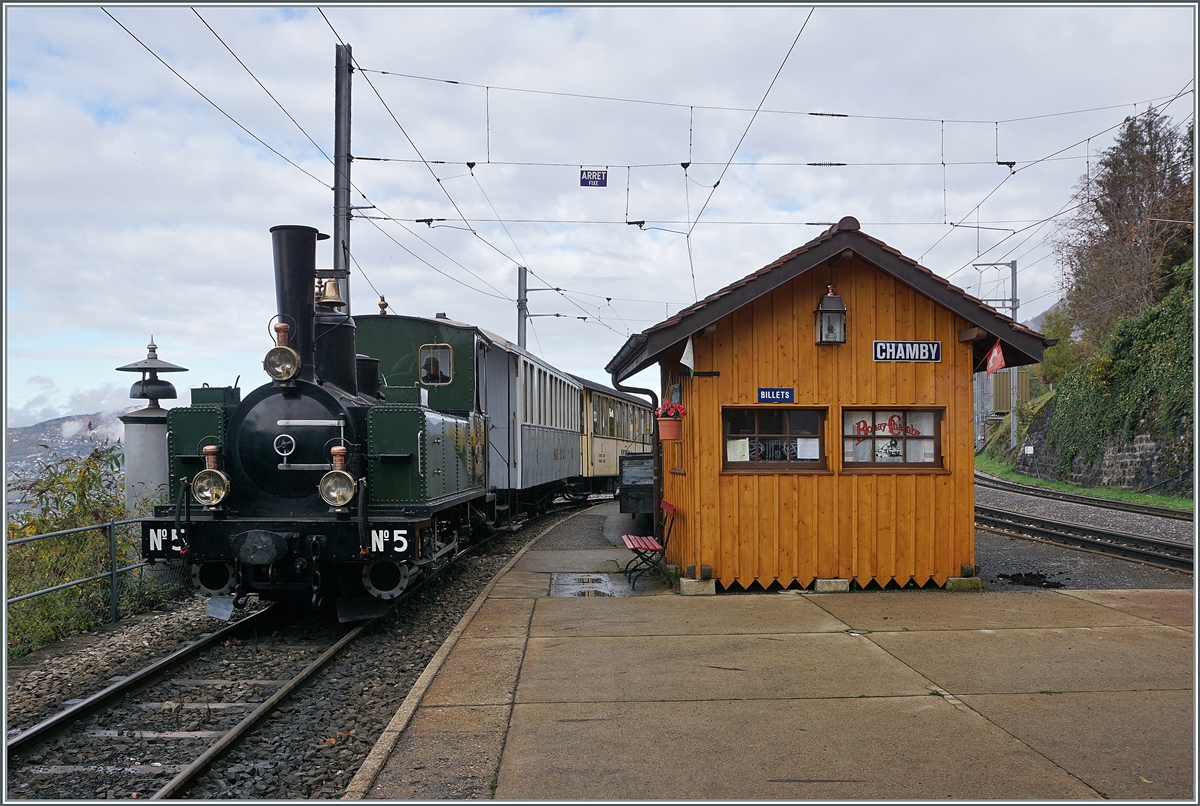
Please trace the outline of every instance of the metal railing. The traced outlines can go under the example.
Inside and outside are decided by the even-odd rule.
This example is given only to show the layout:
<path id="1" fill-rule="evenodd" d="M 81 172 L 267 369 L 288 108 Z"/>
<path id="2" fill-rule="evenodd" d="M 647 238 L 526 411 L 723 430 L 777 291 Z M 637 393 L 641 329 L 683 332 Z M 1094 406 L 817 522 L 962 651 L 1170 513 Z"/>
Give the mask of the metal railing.
<path id="1" fill-rule="evenodd" d="M 140 523 L 140 519 L 129 519 L 57 531 L 45 534 L 15 539 L 6 542 L 6 552 L 14 546 L 74 534 L 106 529 L 109 543 L 108 571 L 95 575 L 6 599 L 6 609 L 10 605 L 46 594 L 105 579 L 110 579 L 111 621 L 115 623 L 120 620 L 119 606 L 120 602 L 118 578 L 122 574 L 149 567 L 149 563 L 141 562 L 118 569 L 117 534 L 117 527 L 131 524 Z"/>

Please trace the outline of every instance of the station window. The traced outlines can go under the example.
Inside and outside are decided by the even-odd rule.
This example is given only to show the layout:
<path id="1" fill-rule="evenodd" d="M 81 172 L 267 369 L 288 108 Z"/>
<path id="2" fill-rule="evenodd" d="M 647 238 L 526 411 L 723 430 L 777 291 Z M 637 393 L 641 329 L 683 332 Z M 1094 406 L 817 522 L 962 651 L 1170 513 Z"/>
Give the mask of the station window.
<path id="1" fill-rule="evenodd" d="M 845 409 L 842 416 L 843 467 L 849 468 L 873 468 L 942 467 L 941 434 L 941 410 L 871 409 Z"/>
<path id="2" fill-rule="evenodd" d="M 420 367 L 420 382 L 425 385 L 445 385 L 451 383 L 453 375 L 452 347 L 448 344 L 430 344 L 421 346 L 419 351 Z"/>
<path id="3" fill-rule="evenodd" d="M 724 455 L 724 470 L 792 471 L 824 470 L 827 465 L 824 441 L 824 428 L 826 413 L 824 409 L 789 409 L 772 407 L 764 408 L 726 409 L 722 410 Z"/>

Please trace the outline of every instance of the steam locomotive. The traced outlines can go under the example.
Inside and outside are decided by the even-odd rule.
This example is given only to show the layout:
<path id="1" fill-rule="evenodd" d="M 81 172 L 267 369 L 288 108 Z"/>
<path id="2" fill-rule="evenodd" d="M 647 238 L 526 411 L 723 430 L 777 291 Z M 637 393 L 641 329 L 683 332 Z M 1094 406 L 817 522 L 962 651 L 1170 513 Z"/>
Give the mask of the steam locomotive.
<path id="1" fill-rule="evenodd" d="M 498 336 L 440 315 L 432 319 L 389 314 L 349 315 L 336 280 L 318 280 L 315 244 L 326 237 L 309 226 L 279 226 L 271 229 L 278 310 L 275 343 L 262 362 L 271 380 L 242 398 L 238 387 L 193 388 L 191 405 L 168 411 L 169 486 L 174 500 L 142 523 L 142 555 L 149 563 L 186 559 L 196 588 L 210 596 L 209 614 L 227 619 L 253 593 L 267 599 L 304 599 L 317 608 L 333 599 L 344 622 L 379 614 L 419 576 L 437 569 L 501 524 L 564 493 L 576 496 L 614 488 L 617 454 L 647 449 L 651 436 L 650 407 L 642 400 L 565 374 Z"/>

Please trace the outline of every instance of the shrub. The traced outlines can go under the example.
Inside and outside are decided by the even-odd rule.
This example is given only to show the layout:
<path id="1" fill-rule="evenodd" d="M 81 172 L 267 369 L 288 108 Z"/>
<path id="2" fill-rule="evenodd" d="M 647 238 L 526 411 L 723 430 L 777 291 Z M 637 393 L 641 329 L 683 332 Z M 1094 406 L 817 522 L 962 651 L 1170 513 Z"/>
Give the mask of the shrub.
<path id="1" fill-rule="evenodd" d="M 85 456 L 62 456 L 50 451 L 31 473 L 14 475 L 5 485 L 12 499 L 5 517 L 8 541 L 88 526 L 97 526 L 126 519 L 122 445 L 94 439 L 92 450 Z M 106 578 L 19 602 L 7 607 L 7 647 L 10 660 L 76 632 L 90 630 L 111 619 L 111 585 Z M 73 581 L 100 575 L 110 571 L 110 546 L 106 527 L 7 547 L 7 599 Z M 148 591 L 145 578 L 123 573 L 119 578 L 119 606 L 128 610 L 163 598 L 168 589 L 159 583 Z M 136 563 L 140 556 L 140 534 L 135 525 L 117 527 L 117 567 Z M 175 587 L 179 580 L 169 580 L 169 587 Z"/>

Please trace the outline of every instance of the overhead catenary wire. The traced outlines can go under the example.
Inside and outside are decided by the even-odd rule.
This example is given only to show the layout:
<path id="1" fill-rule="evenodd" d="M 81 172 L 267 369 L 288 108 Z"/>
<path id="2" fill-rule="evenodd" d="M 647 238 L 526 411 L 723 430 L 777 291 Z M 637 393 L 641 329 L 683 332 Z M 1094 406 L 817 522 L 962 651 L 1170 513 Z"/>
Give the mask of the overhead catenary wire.
<path id="1" fill-rule="evenodd" d="M 1092 139 L 1112 131 L 1125 124 L 1129 117 L 1099 132 L 1056 151 L 1043 158 L 1027 163 L 1016 169 L 1010 169 L 1010 173 L 966 214 L 978 213 L 983 204 L 989 199 L 1010 179 L 1020 173 L 1072 148 L 1088 143 Z M 950 221 L 950 228 L 932 245 L 924 251 L 918 259 L 918 262 L 924 259 L 926 255 L 944 241 L 957 225 Z M 1194 79 L 1189 81 L 1163 106 L 1167 106 L 1188 92 L 1188 87 L 1194 83 Z M 964 269 L 965 265 L 946 277 L 948 279 Z M 1148 114 L 1149 110 L 1139 114 L 1143 115 Z"/>
<path id="2" fill-rule="evenodd" d="M 329 156 L 263 83 L 225 41 L 200 14 L 194 6 L 190 8 L 196 16 L 222 45 L 246 72 L 271 99 L 322 156 L 333 165 L 337 163 Z"/>
<path id="3" fill-rule="evenodd" d="M 595 225 L 599 226 L 618 225 L 623 227 L 636 223 L 645 224 L 644 229 L 650 229 L 649 223 L 683 226 L 689 224 L 691 220 L 667 219 L 650 219 L 640 222 L 636 222 L 619 219 L 549 219 L 505 218 L 507 224 L 570 225 Z M 741 226 L 805 226 L 826 228 L 837 222 L 830 221 L 764 220 L 721 220 L 707 219 L 704 226 L 726 225 Z M 861 225 L 878 227 L 897 226 L 909 227 L 926 226 L 945 227 L 942 221 L 878 221 L 862 220 Z M 356 218 L 430 224 L 446 220 L 437 218 L 399 218 L 383 215 L 358 214 Z M 981 221 L 979 225 L 1023 224 L 1038 223 L 1045 219 L 1002 219 Z M 960 224 L 964 227 L 975 227 L 975 224 Z"/>
<path id="4" fill-rule="evenodd" d="M 526 259 L 519 246 L 509 230 L 506 223 L 499 213 L 486 192 L 478 178 L 474 173 L 472 165 L 471 175 L 475 182 L 480 192 L 491 209 L 497 222 L 502 226 L 520 257 L 522 261 L 518 266 L 524 265 L 527 271 L 540 281 L 550 286 L 551 284 L 530 268 Z M 590 313 L 579 305 L 579 304 L 562 293 L 561 289 L 552 287 L 552 290 L 556 291 L 565 299 L 569 301 L 586 314 Z M 476 233 L 475 235 L 486 244 L 492 245 Z M 599 320 L 599 308 L 596 315 L 597 320 Z"/>
<path id="5" fill-rule="evenodd" d="M 991 166 L 996 163 L 991 160 L 856 162 L 826 161 L 785 162 L 781 161 L 739 161 L 735 159 L 727 164 L 717 161 L 689 161 L 689 166 L 721 166 L 763 168 L 761 167 L 782 168 L 813 167 L 818 168 L 934 167 L 947 166 L 954 167 Z M 652 169 L 656 168 L 673 169 L 679 166 L 679 162 L 655 162 L 622 164 L 611 161 L 590 159 L 581 159 L 570 162 L 553 162 L 529 160 L 488 160 L 486 164 L 503 167 L 577 168 L 581 165 L 606 165 L 611 169 Z M 431 159 L 425 160 L 410 158 L 355 155 L 355 161 L 409 164 L 454 165 L 466 165 L 470 160 Z M 1085 160 L 1083 154 L 1059 157 L 1039 158 L 1037 162 Z M 692 182 L 702 187 L 713 187 L 691 178 Z M 1018 159 L 1017 163 L 1030 163 L 1034 161 Z"/>
<path id="6" fill-rule="evenodd" d="M 810 11 L 767 89 L 764 93 L 763 97 L 734 148 L 727 163 L 712 188 L 708 197 L 688 230 L 689 236 L 699 221 L 712 197 L 749 132 L 761 108 L 791 55 L 814 12 L 815 8 Z"/>
<path id="7" fill-rule="evenodd" d="M 513 240 L 514 247 L 515 245 L 516 247 L 516 242 L 513 238 L 513 237 L 512 233 L 508 231 L 508 227 L 505 221 L 509 223 L 522 223 L 521 220 L 515 219 L 508 219 L 502 220 L 500 216 L 498 215 L 497 214 L 496 219 L 497 221 L 502 224 L 505 228 L 506 233 L 508 233 L 510 240 Z M 469 231 L 470 231 L 486 243 L 487 242 L 479 233 L 475 231 L 471 221 L 468 221 L 466 217 L 463 215 L 461 211 L 459 211 L 459 214 L 463 221 L 463 222 L 467 227 Z M 892 223 L 898 224 L 913 225 L 932 224 L 935 222 L 906 222 L 908 223 L 902 222 L 886 222 L 878 225 L 889 225 Z M 744 222 L 747 223 L 761 224 L 770 225 L 790 225 L 789 223 L 785 222 Z M 276 102 L 285 113 L 286 115 L 286 109 L 283 109 L 282 105 L 276 100 L 266 88 L 264 85 L 263 89 L 272 99 L 272 100 Z M 450 177 L 438 178 L 434 172 L 435 179 L 436 177 L 439 184 L 440 186 L 442 182 L 443 182 L 452 177 Z M 455 280 L 455 282 L 458 282 L 466 287 L 471 288 L 473 289 L 471 290 L 479 290 L 471 286 L 466 283 L 462 283 L 461 281 Z M 695 224 L 691 222 L 690 221 L 691 217 L 690 210 L 690 202 L 689 205 L 688 216 L 689 222 L 682 222 L 685 223 L 690 223 L 694 228 Z M 711 223 L 714 224 L 723 223 L 727 223 L 727 222 L 723 222 L 711 221 L 706 220 L 705 223 L 707 225 Z M 1029 118 L 1023 118 L 1026 119 L 1032 119 L 1042 117 L 1052 117 L 1052 115 L 1045 115 L 1043 116 L 1033 116 Z M 731 161 L 726 163 L 726 169 L 728 169 L 729 165 L 733 164 L 737 164 L 739 165 L 744 163 L 733 163 L 732 160 Z M 196 14 L 207 27 L 208 24 L 203 19 L 197 11 Z M 257 79 L 249 69 L 250 68 L 246 68 L 247 72 L 257 81 Z M 689 127 L 689 150 L 691 146 L 691 132 Z M 381 217 L 381 220 L 396 220 L 389 217 L 383 216 L 385 217 Z M 695 279 L 694 270 L 693 273 L 693 279 L 694 293 L 696 292 L 695 285 Z M 448 192 L 446 192 L 447 198 L 449 198 L 453 204 L 453 199 Z M 1050 159 L 1056 159 L 1053 157 L 1048 157 L 1038 161 L 1046 161 Z M 1007 254 L 1011 254 L 1011 250 L 1019 247 L 1019 243 L 1017 246 L 1014 246 L 1010 247 L 1010 252 Z M 490 159 L 490 141 L 489 139 L 488 153 L 489 161 Z M 1062 157 L 1062 159 L 1076 159 L 1079 157 Z M 959 222 L 956 226 L 965 226 L 965 222 Z M 1113 108 L 1115 107 L 1098 107 L 1095 109 L 1104 109 Z M 974 212 L 975 212 L 977 216 L 979 214 L 979 210 L 978 206 L 977 206 Z M 1043 224 L 1050 219 L 1042 219 L 1039 221 Z M 224 45 L 226 44 L 225 43 L 218 35 L 218 40 Z M 313 142 L 314 147 L 315 146 L 316 146 L 315 140 L 314 142 L 310 136 L 308 141 Z M 422 159 L 421 161 L 425 162 L 426 166 L 428 167 L 430 161 L 425 161 Z M 302 168 L 294 163 L 292 163 L 293 165 L 303 171 L 303 168 Z M 246 67 L 244 63 L 243 64 L 241 59 L 238 59 L 239 63 L 241 63 L 244 68 Z M 996 124 L 998 122 L 992 121 L 987 121 L 987 122 L 992 124 Z M 306 174 L 315 179 L 317 178 L 316 177 L 312 177 L 312 174 L 308 174 L 308 172 L 304 171 Z M 803 222 L 807 224 L 813 225 L 814 222 Z M 679 163 L 669 163 L 666 165 L 676 165 Z M 493 245 L 489 243 L 488 245 L 493 247 L 491 248 L 495 249 L 497 248 Z M 747 163 L 750 164 L 762 165 L 762 163 Z M 237 57 L 235 53 L 234 55 L 231 49 L 230 49 L 231 55 L 232 53 L 236 59 Z M 854 116 L 857 117 L 875 117 L 873 116 Z M 476 182 L 478 183 L 480 178 L 476 177 L 475 178 Z M 360 195 L 364 195 L 363 196 L 364 200 L 366 198 L 365 194 L 362 194 L 360 190 Z M 990 194 L 989 193 L 989 197 L 985 197 L 984 201 L 988 201 L 986 200 L 992 195 Z M 489 120 L 489 138 L 490 136 L 490 118 Z M 280 156 L 279 153 L 274 151 L 274 149 L 271 149 L 273 152 Z M 706 163 L 709 164 L 717 165 L 721 163 Z M 508 299 L 508 297 L 503 297 L 503 292 L 500 292 L 503 298 Z M 220 107 L 216 107 L 216 103 L 212 105 L 220 110 Z M 258 141 L 264 145 L 264 146 L 267 145 L 260 140 Z M 598 314 L 601 309 L 599 306 L 597 309 Z M 324 154 L 323 150 L 322 153 L 328 160 L 328 156 Z M 520 250 L 518 246 L 517 249 L 518 255 L 520 252 Z M 506 255 L 504 256 L 510 260 L 512 260 L 512 258 L 510 258 Z M 444 252 L 441 252 L 442 255 L 447 257 Z M 445 273 L 438 270 L 438 271 L 444 275 L 446 274 Z M 1060 113 L 1063 114 L 1074 114 L 1072 113 Z M 560 222 L 563 223 L 574 223 L 572 222 Z M 432 264 L 428 264 L 426 261 L 422 261 L 425 262 L 432 267 Z M 204 100 L 209 100 L 206 96 Z M 982 123 L 986 121 L 976 121 Z M 975 163 L 978 164 L 987 164 L 985 163 Z M 660 222 L 663 223 L 672 223 L 670 222 Z M 377 96 L 379 94 L 377 90 L 376 92 Z M 301 128 L 302 133 L 304 131 L 302 127 Z M 998 143 L 997 145 L 997 154 L 998 152 Z M 1025 267 L 1023 265 L 1022 269 L 1023 271 Z M 475 176 L 473 172 L 472 171 L 472 176 Z M 212 30 L 211 26 L 209 26 L 210 30 Z M 305 131 L 305 135 L 307 138 L 307 134 Z M 445 193 L 445 189 L 443 186 L 443 190 Z M 495 212 L 494 206 L 493 208 L 493 212 Z M 494 289 L 496 287 L 492 286 L 490 286 Z M 494 295 L 488 294 L 488 296 L 492 296 Z M 610 303 L 608 307 L 612 307 Z M 139 44 L 142 44 L 139 39 Z M 261 82 L 257 82 L 261 85 L 262 86 Z M 318 179 L 316 180 L 320 182 L 321 180 Z M 355 216 L 358 217 L 365 217 L 363 216 Z M 735 222 L 728 222 L 729 223 L 737 223 Z M 497 249 L 498 253 L 501 250 Z M 613 309 L 615 314 L 616 313 L 615 309 Z M 135 40 L 138 38 L 134 36 Z M 228 45 L 226 45 L 227 50 L 228 49 Z M 982 205 L 983 201 L 979 203 Z M 524 260 L 524 258 L 522 255 L 522 260 Z M 359 267 L 360 272 L 361 271 L 361 267 Z M 216 35 L 215 31 L 214 30 L 214 35 Z M 1017 119 L 1010 119 L 1013 120 L 1019 120 Z M 618 318 L 620 318 L 619 314 L 618 313 Z M 201 92 L 202 97 L 204 97 L 202 93 Z M 210 101 L 208 102 L 212 103 L 214 102 Z M 295 123 L 295 121 L 293 118 L 293 122 Z M 686 174 L 686 168 L 685 170 L 685 176 Z M 697 219 L 699 219 L 699 216 L 697 216 Z M 416 234 L 414 233 L 410 233 L 414 235 Z M 1028 237 L 1032 237 L 1032 233 L 1031 235 Z M 501 252 L 499 253 L 503 254 L 505 253 Z M 478 279 L 478 275 L 474 275 L 477 277 Z M 370 283 L 369 279 L 367 283 Z M 373 284 L 371 288 L 374 288 Z M 767 110 L 761 110 L 764 111 L 769 111 Z M 1081 110 L 1084 111 L 1089 111 L 1087 110 Z M 319 147 L 318 145 L 318 150 L 320 150 Z M 427 240 L 425 243 L 428 244 Z M 460 265 L 460 268 L 462 264 L 457 264 Z M 719 182 L 721 180 L 718 180 L 718 184 Z M 489 205 L 490 203 L 490 198 L 489 200 Z M 411 255 L 411 249 L 410 251 L 409 249 L 410 253 Z M 357 260 L 356 262 L 355 260 L 356 264 L 357 266 Z M 195 12 L 195 9 L 192 10 Z M 957 122 L 955 121 L 950 121 L 953 122 Z M 299 127 L 299 124 L 296 125 Z M 811 17 L 811 13 L 810 11 L 810 15 Z M 110 17 L 113 15 L 109 15 Z M 746 110 L 744 111 L 748 111 L 750 110 Z M 289 118 L 291 117 L 289 114 Z M 884 119 L 888 119 L 890 118 L 886 118 Z M 1009 121 L 1005 121 L 1003 122 L 1007 122 Z M 259 138 L 255 138 L 256 140 Z M 431 173 L 433 173 L 432 171 L 431 169 Z M 481 186 L 481 190 L 482 192 L 482 188 Z M 993 190 L 994 194 L 995 190 Z M 710 197 L 711 199 L 711 195 L 710 193 Z M 457 207 L 456 205 L 456 209 L 457 211 Z M 616 223 L 618 222 L 614 222 L 612 223 Z M 395 239 L 391 240 L 395 241 Z M 486 292 L 482 292 L 480 293 L 484 293 Z M 266 147 L 270 148 L 269 146 Z M 322 184 L 324 185 L 323 181 Z M 1027 237 L 1026 242 L 1028 239 Z M 1021 242 L 1024 243 L 1025 241 Z M 465 267 L 462 267 L 463 268 L 465 269 Z M 145 45 L 142 46 L 145 47 Z M 190 83 L 189 86 L 191 86 Z M 420 154 L 420 152 L 417 153 Z M 793 45 L 794 47 L 794 42 Z M 782 65 L 781 68 L 782 70 Z M 361 67 L 360 70 L 361 72 Z M 386 103 L 385 106 L 386 108 Z M 390 114 L 390 109 L 389 112 Z M 407 132 L 406 135 L 407 137 Z M 743 137 L 745 136 L 744 134 Z M 415 150 L 415 145 L 414 148 Z M 686 188 L 685 191 L 686 193 Z M 455 278 L 450 278 L 453 279 Z"/>
<path id="8" fill-rule="evenodd" d="M 443 181 L 434 170 L 393 112 L 381 94 L 367 75 L 363 74 L 364 79 L 375 94 L 389 116 L 401 132 L 427 169 L 464 223 L 470 229 L 470 224 L 447 189 L 443 186 Z M 338 33 L 322 9 L 318 7 L 317 9 L 341 45 L 347 44 Z M 361 73 L 363 72 L 356 59 L 351 55 L 355 68 Z"/>
<path id="9" fill-rule="evenodd" d="M 254 140 L 280 158 L 332 192 L 332 187 L 305 169 L 264 141 L 212 100 L 188 80 L 122 23 L 118 20 L 105 8 L 101 7 L 102 11 L 149 53 L 185 84 L 231 122 Z"/>
<path id="10" fill-rule="evenodd" d="M 503 251 L 483 237 L 476 231 L 456 203 L 441 179 L 437 175 L 430 164 L 425 158 L 412 139 L 396 117 L 381 94 L 368 77 L 364 75 L 365 79 L 388 114 L 422 161 L 463 222 L 474 235 L 481 241 L 511 261 L 515 262 L 511 256 L 506 255 Z M 318 11 L 339 42 L 344 45 L 344 41 L 323 11 L 318 6 Z M 355 67 L 361 72 L 363 71 L 355 59 Z M 543 282 L 547 282 L 544 278 L 538 277 Z M 509 297 L 502 297 L 511 301 Z"/>
<path id="11" fill-rule="evenodd" d="M 202 16 L 193 8 L 193 12 L 250 76 L 313 145 L 331 165 L 337 166 L 335 162 L 316 142 L 233 50 Z M 389 237 L 394 242 L 415 258 L 449 279 L 466 287 L 489 296 L 495 296 L 482 291 L 447 274 L 418 256 L 406 247 Z M 507 299 L 496 289 L 472 271 L 414 233 L 404 228 L 412 235 L 432 248 L 501 295 L 500 298 Z M 355 264 L 363 278 L 378 296 L 378 291 L 361 265 L 355 260 Z M 351 181 L 351 185 L 369 205 L 371 201 L 356 184 Z M 374 204 L 369 206 L 378 209 Z"/>
<path id="12" fill-rule="evenodd" d="M 1050 161 L 1077 159 L 1083 159 L 1087 162 L 1090 162 L 1089 155 L 1077 156 L 1079 155 L 1063 156 L 1057 156 L 1064 152 L 1083 143 L 1090 145 L 1090 137 L 1085 140 L 1075 143 L 1049 155 L 1041 157 L 1037 159 L 1028 161 L 1020 169 L 1016 169 L 1010 164 L 1010 176 L 1014 175 L 1018 170 L 1023 170 L 1034 165 Z M 974 161 L 967 161 L 946 163 L 945 161 L 938 163 L 850 163 L 845 165 L 854 166 L 866 166 L 870 165 L 874 166 L 891 165 L 919 165 L 923 164 L 936 165 L 942 165 L 943 169 L 943 191 L 944 203 L 946 199 L 946 182 L 945 169 L 946 165 L 961 165 L 984 164 L 991 164 L 990 162 Z M 525 161 L 527 162 L 513 162 L 507 164 L 532 165 L 542 165 L 550 167 L 565 166 L 574 167 L 575 163 L 539 163 Z M 817 165 L 820 163 L 767 163 L 745 163 L 746 164 L 758 167 L 768 165 L 784 165 L 788 166 L 807 165 Z M 629 168 L 634 167 L 668 167 L 675 164 L 671 163 L 648 163 L 640 165 L 634 164 L 625 167 Z M 980 206 L 999 189 L 999 184 L 991 193 L 972 210 L 978 218 L 980 212 Z M 941 238 L 921 255 L 921 260 L 930 251 L 949 235 L 952 230 L 948 230 Z M 1097 107 L 1090 110 L 1079 110 L 1082 111 L 1093 111 L 1101 109 L 1121 108 L 1126 105 L 1114 105 L 1109 107 Z M 970 226 L 962 221 L 951 223 L 952 229 Z M 663 227 L 643 226 L 644 229 L 658 229 L 670 232 L 674 232 L 675 230 L 666 229 Z M 1186 85 L 1185 88 L 1171 97 L 1171 100 L 1175 100 L 1187 91 Z M 1030 116 L 1026 119 L 1033 119 L 1045 117 L 1052 117 L 1055 115 L 1042 115 L 1040 116 Z M 947 224 L 948 212 L 944 209 L 944 218 L 943 225 Z M 783 222 L 746 222 L 748 223 L 773 224 Z M 543 221 L 543 223 L 577 223 L 568 221 L 558 222 Z M 920 224 L 925 224 L 930 222 L 910 222 L 915 225 Z M 689 252 L 689 265 L 691 265 L 690 254 Z M 995 121 L 993 121 L 994 126 L 999 124 Z M 664 223 L 678 223 L 676 222 L 661 222 Z M 718 163 L 704 163 L 707 164 L 720 164 Z M 1024 162 L 1019 160 L 1013 162 Z M 1111 128 L 1104 131 L 1110 131 L 1112 127 Z M 1000 185 L 1005 184 L 1001 181 Z M 727 169 L 729 164 L 733 163 L 727 163 Z M 885 222 L 889 224 L 894 222 Z M 979 223 L 974 226 L 978 227 Z M 738 163 L 740 165 L 744 163 Z"/>
<path id="13" fill-rule="evenodd" d="M 204 18 L 194 6 L 190 8 L 196 16 L 256 83 L 271 99 L 305 137 L 328 162 L 336 167 L 336 161 L 326 153 L 316 141 L 263 83 L 227 43 Z M 384 298 L 379 292 L 353 253 L 348 252 L 348 256 L 354 264 L 363 279 L 377 296 Z"/>
<path id="14" fill-rule="evenodd" d="M 193 85 L 110 13 L 102 8 L 104 12 L 136 41 L 190 88 L 237 126 L 259 143 L 311 178 L 319 182 L 325 188 L 332 191 L 330 186 L 276 150 L 235 119 Z M 305 136 L 330 163 L 334 162 L 285 108 L 198 12 L 193 8 L 193 12 L 227 50 Z M 435 271 L 451 280 L 480 293 L 485 293 L 447 274 L 418 256 L 386 233 L 382 233 L 415 258 L 424 263 Z M 354 262 L 363 278 L 376 294 L 382 297 L 356 258 Z M 500 295 L 500 299 L 508 299 Z"/>
<path id="15" fill-rule="evenodd" d="M 539 280 L 549 285 L 548 281 L 542 278 L 528 267 L 528 262 L 525 257 L 516 241 L 508 229 L 507 225 L 496 209 L 490 198 L 484 189 L 478 178 L 472 170 L 471 175 L 480 191 L 484 197 L 495 216 L 495 220 L 501 224 L 521 259 L 523 263 L 518 265 L 525 265 L 526 269 Z M 585 310 L 577 303 L 562 293 L 561 289 L 557 288 L 552 289 L 569 301 L 586 314 L 590 312 Z M 597 319 L 599 319 L 599 311 L 597 311 Z M 479 237 L 477 232 L 475 236 Z"/>
<path id="16" fill-rule="evenodd" d="M 1061 216 L 1072 212 L 1087 204 L 1092 203 L 1095 199 L 1095 195 L 1073 204 L 1074 198 L 1070 199 L 1055 213 L 1015 231 L 984 251 L 981 256 L 985 256 L 989 252 L 1004 244 L 1009 239 L 1033 227 L 1039 227 Z M 1173 168 L 1179 167 L 1187 163 L 1181 160 L 1167 165 L 1152 174 L 1138 178 L 1130 182 L 1113 189 L 1109 192 L 1126 189 L 1133 186 L 1151 176 L 1157 176 Z M 966 268 L 971 263 L 966 263 L 944 278 L 948 280 Z"/>
<path id="17" fill-rule="evenodd" d="M 588 93 L 568 92 L 504 86 L 420 75 L 396 71 L 361 68 L 364 72 L 370 72 L 385 76 L 474 88 L 491 91 L 563 97 L 684 109 L 743 113 L 756 111 L 747 107 L 736 107 L 685 102 L 675 102 Z M 1154 104 L 1171 96 L 1161 96 L 1155 98 L 1076 110 L 1037 114 L 1000 119 L 956 119 L 944 116 L 938 117 L 881 115 L 775 109 L 760 109 L 761 114 L 769 114 L 908 122 L 992 125 L 1021 122 L 1128 108 L 1140 104 Z"/>
<path id="18" fill-rule="evenodd" d="M 784 57 L 776 73 L 773 77 L 749 122 L 731 153 L 729 159 L 711 189 L 703 205 L 689 225 L 685 240 L 695 300 L 699 300 L 692 249 L 691 236 L 708 206 L 717 188 L 727 172 L 733 160 L 757 118 L 758 114 L 787 63 L 815 10 L 815 7 L 810 9 L 809 13 Z M 687 188 L 686 181 L 687 176 L 685 167 L 685 193 Z M 690 200 L 687 213 L 690 219 Z"/>

